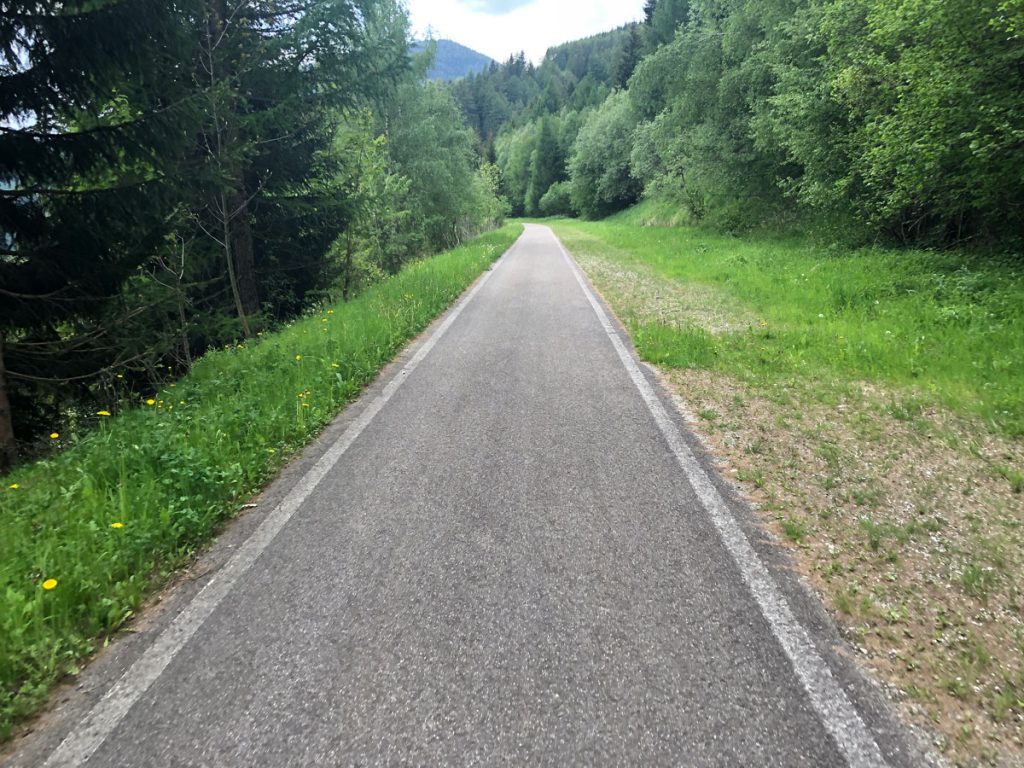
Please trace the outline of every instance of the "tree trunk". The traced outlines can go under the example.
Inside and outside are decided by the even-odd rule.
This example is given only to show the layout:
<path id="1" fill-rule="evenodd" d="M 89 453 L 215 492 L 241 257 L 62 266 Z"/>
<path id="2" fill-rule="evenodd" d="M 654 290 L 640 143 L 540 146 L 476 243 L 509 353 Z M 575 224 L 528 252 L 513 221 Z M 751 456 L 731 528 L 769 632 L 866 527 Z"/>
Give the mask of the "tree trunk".
<path id="1" fill-rule="evenodd" d="M 343 283 L 343 300 L 347 302 L 350 296 L 352 279 L 353 254 L 354 244 L 350 227 L 347 236 L 347 241 Z"/>
<path id="2" fill-rule="evenodd" d="M 14 435 L 12 416 L 8 393 L 6 371 L 4 361 L 4 338 L 0 333 L 0 472 L 5 472 L 13 466 L 17 458 L 17 448 Z"/>
<path id="3" fill-rule="evenodd" d="M 256 314 L 260 310 L 257 282 L 255 272 L 254 245 L 251 222 L 248 206 L 248 196 L 245 186 L 241 185 L 230 205 L 232 213 L 231 226 L 232 250 L 240 300 L 243 311 L 248 315 Z"/>

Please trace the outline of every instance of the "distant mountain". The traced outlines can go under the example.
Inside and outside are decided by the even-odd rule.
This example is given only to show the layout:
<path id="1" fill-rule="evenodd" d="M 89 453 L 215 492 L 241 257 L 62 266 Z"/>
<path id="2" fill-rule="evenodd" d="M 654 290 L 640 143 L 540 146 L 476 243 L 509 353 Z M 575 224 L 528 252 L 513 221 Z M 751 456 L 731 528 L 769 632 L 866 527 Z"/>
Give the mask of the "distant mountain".
<path id="1" fill-rule="evenodd" d="M 492 59 L 452 40 L 443 39 L 434 41 L 437 45 L 435 65 L 427 72 L 429 79 L 447 81 L 453 81 L 471 74 L 475 74 L 483 71 L 492 63 Z M 427 41 L 414 42 L 411 48 L 413 54 L 422 52 L 427 46 Z"/>

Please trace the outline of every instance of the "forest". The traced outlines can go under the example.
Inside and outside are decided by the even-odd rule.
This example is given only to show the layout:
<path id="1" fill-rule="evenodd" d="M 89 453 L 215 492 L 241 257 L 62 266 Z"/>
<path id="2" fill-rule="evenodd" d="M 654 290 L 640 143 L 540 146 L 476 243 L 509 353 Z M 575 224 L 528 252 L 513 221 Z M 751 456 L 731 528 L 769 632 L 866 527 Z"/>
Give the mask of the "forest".
<path id="1" fill-rule="evenodd" d="M 1024 4 L 1018 0 L 647 0 L 644 22 L 551 50 L 537 68 L 518 58 L 453 85 L 456 97 L 477 135 L 481 153 L 500 167 L 502 188 L 516 214 L 605 217 L 648 196 L 672 202 L 690 222 L 735 232 L 766 226 L 795 228 L 832 240 L 1020 253 L 1024 211 Z"/>
<path id="2" fill-rule="evenodd" d="M 186 372 L 205 351 L 261 335 L 334 298 L 344 299 L 419 257 L 451 247 L 500 220 L 496 169 L 481 162 L 452 94 L 424 78 L 430 55 L 410 60 L 407 12 L 394 0 L 183 0 L 71 0 L 62 3 L 17 0 L 5 4 L 0 29 L 0 468 L 49 452 L 58 435 L 88 431 L 103 403 L 129 402 Z"/>

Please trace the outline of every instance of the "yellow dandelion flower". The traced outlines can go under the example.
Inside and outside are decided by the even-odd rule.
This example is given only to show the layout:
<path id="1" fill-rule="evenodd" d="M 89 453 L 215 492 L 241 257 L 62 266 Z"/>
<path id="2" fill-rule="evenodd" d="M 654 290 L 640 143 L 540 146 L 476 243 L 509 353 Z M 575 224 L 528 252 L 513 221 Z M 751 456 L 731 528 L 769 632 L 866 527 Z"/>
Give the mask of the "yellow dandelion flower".
<path id="1" fill-rule="evenodd" d="M 297 361 L 301 361 L 302 359 L 302 355 L 300 354 L 295 356 L 295 360 Z"/>
<path id="2" fill-rule="evenodd" d="M 110 524 L 110 527 L 114 529 L 120 529 L 124 527 L 124 524 L 121 522 L 114 522 Z"/>
<path id="3" fill-rule="evenodd" d="M 13 483 L 8 487 L 12 490 L 16 490 L 20 488 L 19 484 L 15 483 Z"/>
<path id="4" fill-rule="evenodd" d="M 268 448 L 267 451 L 268 453 L 272 454 L 276 453 L 276 449 L 272 448 Z"/>
<path id="5" fill-rule="evenodd" d="M 96 415 L 103 417 L 107 417 L 112 416 L 110 412 L 106 410 L 100 410 L 96 412 Z"/>
<path id="6" fill-rule="evenodd" d="M 60 437 L 59 433 L 53 431 L 50 435 L 51 440 L 52 439 L 57 439 Z"/>
<path id="7" fill-rule="evenodd" d="M 152 399 L 148 399 L 145 401 L 147 406 L 152 406 L 156 404 L 156 400 Z"/>
<path id="8" fill-rule="evenodd" d="M 42 582 L 42 588 L 48 591 L 54 589 L 58 584 L 57 579 L 49 578 Z"/>
<path id="9" fill-rule="evenodd" d="M 332 315 L 334 314 L 334 310 L 332 309 L 330 310 L 328 310 L 327 313 L 328 315 Z"/>
<path id="10" fill-rule="evenodd" d="M 331 366 L 332 368 L 336 369 L 340 368 L 340 365 L 337 363 L 332 363 Z"/>

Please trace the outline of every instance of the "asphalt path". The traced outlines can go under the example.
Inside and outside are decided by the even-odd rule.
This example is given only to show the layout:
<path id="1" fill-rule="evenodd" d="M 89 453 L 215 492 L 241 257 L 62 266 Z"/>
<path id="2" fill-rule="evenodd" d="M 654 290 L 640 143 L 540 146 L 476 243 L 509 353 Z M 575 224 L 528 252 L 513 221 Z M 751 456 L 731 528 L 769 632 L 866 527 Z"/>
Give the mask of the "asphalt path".
<path id="1" fill-rule="evenodd" d="M 874 687 L 851 665 L 829 620 L 745 507 L 719 478 L 650 374 L 637 363 L 627 340 L 547 227 L 530 225 L 515 247 L 381 379 L 263 499 L 263 509 L 214 552 L 211 570 L 180 590 L 162 616 L 145 626 L 49 718 L 9 761 L 9 765 L 165 766 L 528 765 L 836 766 L 919 765 L 923 759 Z"/>

